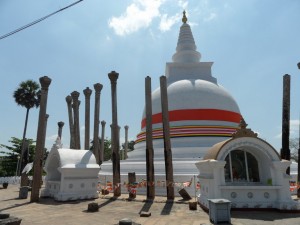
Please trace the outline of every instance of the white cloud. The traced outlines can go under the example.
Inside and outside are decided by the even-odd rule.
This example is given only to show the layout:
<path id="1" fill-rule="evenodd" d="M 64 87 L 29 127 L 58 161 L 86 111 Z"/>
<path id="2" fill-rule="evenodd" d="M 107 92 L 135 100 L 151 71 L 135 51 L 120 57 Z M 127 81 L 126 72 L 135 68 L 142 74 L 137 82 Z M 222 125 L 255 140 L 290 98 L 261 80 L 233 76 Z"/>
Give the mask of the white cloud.
<path id="1" fill-rule="evenodd" d="M 47 137 L 46 136 L 46 140 L 50 141 L 54 141 L 52 142 L 56 141 L 58 135 L 56 134 L 52 135 L 51 135 Z"/>
<path id="2" fill-rule="evenodd" d="M 299 135 L 299 122 L 300 124 L 299 120 L 290 120 L 290 137 L 296 136 L 297 138 Z M 282 133 L 280 133 L 276 135 L 275 138 L 280 139 L 282 138 Z"/>
<path id="3" fill-rule="evenodd" d="M 186 9 L 188 5 L 188 2 L 183 0 L 179 0 L 178 2 L 178 6 L 184 9 Z"/>
<path id="4" fill-rule="evenodd" d="M 290 135 L 293 136 L 298 136 L 299 134 L 299 120 L 290 120 Z"/>
<path id="5" fill-rule="evenodd" d="M 109 21 L 109 27 L 113 28 L 116 34 L 122 36 L 138 31 L 139 29 L 149 27 L 153 19 L 160 16 L 159 8 L 163 4 L 164 0 L 134 0 L 134 2 L 127 7 L 125 13 L 118 17 L 112 17 Z"/>
<path id="6" fill-rule="evenodd" d="M 277 139 L 281 139 L 282 137 L 282 133 L 280 133 L 276 135 L 275 138 Z"/>
<path id="7" fill-rule="evenodd" d="M 208 16 L 203 19 L 205 20 L 203 21 L 208 22 L 215 19 L 217 16 L 217 14 L 213 12 L 211 12 Z"/>
<path id="8" fill-rule="evenodd" d="M 173 16 L 168 16 L 167 14 L 163 14 L 161 17 L 160 26 L 159 24 L 159 29 L 164 32 L 170 30 L 171 27 L 179 20 L 180 20 L 181 16 L 181 14 L 177 13 L 179 14 L 177 14 Z"/>

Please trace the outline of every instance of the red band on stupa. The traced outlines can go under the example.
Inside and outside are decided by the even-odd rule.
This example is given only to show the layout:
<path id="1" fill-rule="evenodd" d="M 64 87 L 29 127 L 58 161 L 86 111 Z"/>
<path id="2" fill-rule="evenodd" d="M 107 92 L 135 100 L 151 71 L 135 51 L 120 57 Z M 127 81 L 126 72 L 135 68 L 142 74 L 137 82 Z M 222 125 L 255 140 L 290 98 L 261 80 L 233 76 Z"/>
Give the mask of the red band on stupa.
<path id="1" fill-rule="evenodd" d="M 241 117 L 242 116 L 238 113 L 230 111 L 214 109 L 185 109 L 181 110 L 177 110 L 169 111 L 169 121 L 172 122 L 178 121 L 193 120 L 207 120 L 224 121 L 229 122 L 240 123 Z M 162 123 L 162 113 L 160 113 L 152 115 L 152 124 Z M 146 126 L 146 119 L 144 118 L 141 123 L 142 129 Z"/>

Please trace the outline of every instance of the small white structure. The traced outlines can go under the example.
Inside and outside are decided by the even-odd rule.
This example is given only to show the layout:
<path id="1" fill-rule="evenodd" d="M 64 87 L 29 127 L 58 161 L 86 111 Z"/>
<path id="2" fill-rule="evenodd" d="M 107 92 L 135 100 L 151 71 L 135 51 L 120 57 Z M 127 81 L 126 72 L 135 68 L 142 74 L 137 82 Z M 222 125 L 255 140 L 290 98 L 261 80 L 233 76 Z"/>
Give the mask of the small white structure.
<path id="1" fill-rule="evenodd" d="M 62 149 L 59 138 L 53 146 L 50 152 L 46 161 L 44 169 L 47 173 L 45 180 L 45 188 L 46 189 L 42 190 L 41 196 L 46 197 L 52 197 L 58 201 L 65 201 L 81 199 L 87 199 L 98 198 L 97 188 L 98 180 L 98 173 L 100 169 L 92 152 L 88 150 L 84 150 Z"/>
<path id="2" fill-rule="evenodd" d="M 257 134 L 246 128 L 247 124 L 242 120 L 240 129 L 235 133 L 231 139 L 218 143 L 209 149 L 203 160 L 195 164 L 200 172 L 198 176 L 201 187 L 200 194 L 197 199 L 202 207 L 208 209 L 209 207 L 208 199 L 217 199 L 222 198 L 230 200 L 232 208 L 274 208 L 282 210 L 300 210 L 300 204 L 292 199 L 289 188 L 289 182 L 292 177 L 286 174 L 286 170 L 292 162 L 284 160 L 280 160 L 280 156 L 272 146 L 263 140 L 257 137 Z"/>

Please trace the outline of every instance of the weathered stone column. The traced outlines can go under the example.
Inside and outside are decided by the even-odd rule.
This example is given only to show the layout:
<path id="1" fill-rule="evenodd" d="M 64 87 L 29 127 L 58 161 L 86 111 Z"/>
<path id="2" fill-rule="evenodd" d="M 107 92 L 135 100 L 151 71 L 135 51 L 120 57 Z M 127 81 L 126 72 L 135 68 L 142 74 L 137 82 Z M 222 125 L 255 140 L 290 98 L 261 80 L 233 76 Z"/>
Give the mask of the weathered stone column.
<path id="1" fill-rule="evenodd" d="M 125 139 L 124 154 L 124 159 L 127 159 L 128 157 L 127 152 L 128 154 L 128 132 L 129 126 L 127 125 L 124 126 L 125 132 Z"/>
<path id="2" fill-rule="evenodd" d="M 100 158 L 99 165 L 101 165 L 104 161 L 104 147 L 105 131 L 105 127 L 106 123 L 103 119 L 103 121 L 101 121 L 102 130 L 101 131 L 101 138 L 100 153 Z"/>
<path id="3" fill-rule="evenodd" d="M 65 122 L 62 121 L 58 122 L 58 136 L 60 139 L 61 141 L 62 135 L 62 131 L 64 124 L 64 123 Z"/>
<path id="4" fill-rule="evenodd" d="M 299 135 L 298 146 L 299 144 L 298 153 L 298 163 L 297 182 L 299 186 L 300 183 L 300 162 L 299 164 L 300 160 L 300 123 L 299 126 Z M 297 194 L 298 200 L 300 197 L 300 187 L 298 187 Z M 297 66 L 300 71 L 300 62 L 299 63 L 298 61 Z"/>
<path id="5" fill-rule="evenodd" d="M 154 152 L 153 148 L 152 129 L 152 104 L 151 83 L 151 79 L 148 75 L 145 79 L 145 101 L 146 121 L 146 159 L 147 179 L 147 199 L 154 199 L 155 197 L 155 189 L 154 162 Z"/>
<path id="6" fill-rule="evenodd" d="M 119 130 L 118 126 L 117 109 L 117 91 L 116 89 L 117 81 L 119 74 L 114 71 L 112 71 L 112 72 L 108 74 L 108 76 L 111 82 L 111 86 L 112 106 L 112 141 L 114 142 L 112 152 L 113 173 L 114 196 L 117 197 L 121 195 L 121 191 L 120 182 L 121 181 L 120 176 L 120 168 L 119 143 Z"/>
<path id="7" fill-rule="evenodd" d="M 162 115 L 163 128 L 164 144 L 164 148 L 165 166 L 166 178 L 167 198 L 169 200 L 173 200 L 174 198 L 174 187 L 173 172 L 172 155 L 170 137 L 169 119 L 168 104 L 167 86 L 166 81 L 166 77 L 161 75 L 160 80 L 161 101 Z"/>
<path id="8" fill-rule="evenodd" d="M 45 146 L 46 135 L 47 125 L 48 120 L 49 116 L 47 113 L 45 116 L 45 122 L 44 127 L 45 125 L 44 133 L 44 137 L 42 139 L 43 141 L 42 146 Z M 29 181 L 27 174 L 23 173 L 21 177 L 21 186 L 28 186 L 28 179 Z M 45 151 L 45 147 L 44 147 L 42 152 L 41 155 L 41 162 L 43 163 Z M 41 172 L 41 177 L 39 178 L 40 180 L 40 184 L 41 186 L 42 178 L 42 174 Z M 27 147 L 29 147 L 28 144 Z M 23 185 L 22 183 L 23 181 Z M 42 166 L 43 168 L 43 165 Z"/>
<path id="9" fill-rule="evenodd" d="M 31 202 L 38 202 L 39 200 L 39 195 L 42 171 L 42 160 L 41 160 L 44 149 L 45 137 L 45 121 L 47 104 L 48 90 L 50 83 L 51 85 L 51 80 L 49 77 L 45 76 L 40 78 L 41 88 L 41 95 L 40 104 L 39 119 L 37 131 L 36 148 L 34 163 L 34 167 L 33 182 L 31 194 Z"/>
<path id="10" fill-rule="evenodd" d="M 24 153 L 22 167 L 20 173 L 21 178 L 20 187 L 27 186 L 28 186 L 28 177 L 26 173 L 22 173 L 23 170 L 29 161 L 29 141 L 27 140 L 25 140 L 22 148 L 20 148 L 24 150 Z"/>
<path id="11" fill-rule="evenodd" d="M 282 118 L 282 144 L 281 155 L 281 159 L 290 160 L 289 138 L 290 134 L 290 86 L 290 75 L 286 74 L 283 77 L 283 99 Z M 287 170 L 287 174 L 290 174 L 290 166 Z"/>
<path id="12" fill-rule="evenodd" d="M 75 145 L 74 149 L 79 149 L 81 148 L 80 143 L 80 132 L 79 115 L 79 108 L 80 102 L 78 98 L 79 98 L 80 93 L 76 91 L 73 91 L 71 94 L 73 102 L 74 121 L 74 141 Z"/>
<path id="13" fill-rule="evenodd" d="M 135 182 L 136 184 L 136 176 L 135 172 L 128 172 L 128 182 L 130 186 L 129 199 L 135 199 L 136 197 L 136 192 L 132 192 L 131 190 L 131 186 L 132 187 Z M 135 188 L 137 188 L 136 186 Z"/>
<path id="14" fill-rule="evenodd" d="M 83 92 L 85 96 L 85 136 L 84 149 L 89 150 L 90 146 L 90 97 L 92 93 L 92 90 L 87 87 L 87 88 L 83 90 Z"/>
<path id="15" fill-rule="evenodd" d="M 75 149 L 75 145 L 74 138 L 75 134 L 74 133 L 74 122 L 73 118 L 72 103 L 72 98 L 69 94 L 66 98 L 67 105 L 68 109 L 69 125 L 70 131 L 70 149 Z"/>
<path id="16" fill-rule="evenodd" d="M 46 146 L 45 145 L 47 130 L 47 124 L 49 116 L 47 113 L 45 116 L 45 126 L 44 133 L 43 144 L 41 145 Z M 42 164 L 43 162 L 45 151 L 45 147 L 44 148 L 42 152 L 41 156 Z M 40 179 L 40 185 L 42 181 L 42 173 Z"/>
<path id="17" fill-rule="evenodd" d="M 94 135 L 93 152 L 95 156 L 97 163 L 100 164 L 100 149 L 99 136 L 99 132 L 100 114 L 100 96 L 103 85 L 99 83 L 95 83 L 97 84 L 94 84 L 95 94 L 95 99 L 94 118 Z"/>
<path id="18" fill-rule="evenodd" d="M 49 114 L 46 114 L 45 117 L 45 123 L 44 127 L 45 125 L 44 134 L 44 138 L 42 139 L 43 141 L 43 146 L 45 146 L 46 134 L 47 128 L 47 124 L 49 116 Z M 43 160 L 44 148 L 43 150 L 41 159 Z"/>
<path id="19" fill-rule="evenodd" d="M 113 141 L 114 137 L 114 133 L 113 126 L 111 123 L 110 127 L 111 133 L 111 151 L 112 149 L 111 154 L 111 160 L 112 158 L 112 154 L 114 147 L 114 139 Z"/>

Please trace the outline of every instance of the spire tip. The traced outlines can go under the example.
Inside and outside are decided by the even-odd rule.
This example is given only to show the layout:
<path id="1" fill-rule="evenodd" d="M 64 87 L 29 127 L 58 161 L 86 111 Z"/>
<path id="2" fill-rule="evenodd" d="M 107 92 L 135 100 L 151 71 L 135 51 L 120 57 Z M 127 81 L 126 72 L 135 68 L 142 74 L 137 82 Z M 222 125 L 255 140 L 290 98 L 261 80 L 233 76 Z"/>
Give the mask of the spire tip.
<path id="1" fill-rule="evenodd" d="M 187 19 L 186 15 L 186 11 L 184 9 L 183 14 L 182 22 L 185 23 L 186 23 L 188 19 Z"/>

